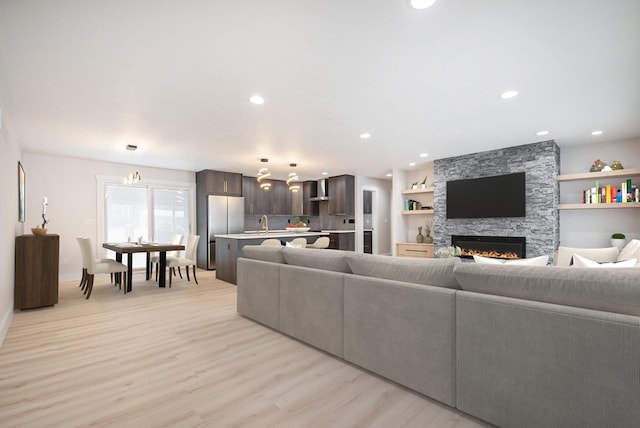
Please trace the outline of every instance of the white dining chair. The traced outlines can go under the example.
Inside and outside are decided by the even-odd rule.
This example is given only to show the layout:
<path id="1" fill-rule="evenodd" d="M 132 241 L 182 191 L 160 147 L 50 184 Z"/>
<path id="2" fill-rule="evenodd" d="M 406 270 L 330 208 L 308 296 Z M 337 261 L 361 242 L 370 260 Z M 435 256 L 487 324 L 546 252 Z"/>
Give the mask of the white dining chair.
<path id="1" fill-rule="evenodd" d="M 268 238 L 270 239 L 266 239 L 259 245 L 272 246 L 281 246 L 282 244 L 280 240 L 278 239 L 272 238 Z"/>
<path id="2" fill-rule="evenodd" d="M 189 267 L 193 266 L 193 273 L 194 281 L 198 284 L 196 276 L 196 269 L 197 247 L 200 237 L 199 235 L 189 235 L 187 241 L 185 248 L 185 253 L 184 257 L 167 256 L 166 264 L 169 269 L 169 286 L 171 289 L 172 282 L 172 278 L 175 274 L 175 267 L 179 268 L 183 266 L 186 267 L 187 280 L 190 281 L 189 272 Z"/>
<path id="3" fill-rule="evenodd" d="M 82 272 L 81 277 L 81 281 L 79 285 L 79 287 L 83 291 L 84 291 L 87 284 L 87 274 L 86 267 L 84 263 L 84 259 L 83 258 Z M 98 263 L 107 263 L 111 261 L 115 261 L 115 260 L 107 258 L 102 258 L 104 259 L 96 259 L 97 264 Z M 114 281 L 114 275 L 112 272 L 110 275 L 110 279 L 111 283 L 114 283 L 114 285 L 118 285 L 118 281 Z"/>
<path id="4" fill-rule="evenodd" d="M 96 260 L 93 247 L 89 238 L 85 237 L 76 237 L 80 247 L 83 261 L 83 272 L 86 271 L 85 278 L 86 282 L 83 288 L 86 295 L 86 299 L 89 299 L 93 288 L 94 278 L 95 274 L 115 274 L 116 280 L 120 286 L 124 281 L 126 284 L 126 278 L 127 266 L 112 259 L 104 259 Z M 126 295 L 127 289 L 125 284 L 124 292 Z"/>
<path id="5" fill-rule="evenodd" d="M 312 243 L 307 245 L 307 248 L 325 249 L 329 247 L 330 242 L 330 238 L 325 236 L 323 236 L 318 238 Z"/>
<path id="6" fill-rule="evenodd" d="M 307 242 L 306 238 L 302 237 L 298 237 L 300 238 L 296 238 L 291 241 L 291 246 L 301 248 L 306 248 L 307 246 Z"/>
<path id="7" fill-rule="evenodd" d="M 156 282 L 158 279 L 159 255 L 155 255 L 150 257 L 150 278 L 153 272 L 153 267 L 155 263 L 156 269 L 156 274 L 155 278 Z M 176 245 L 181 245 L 183 238 L 183 234 L 174 234 L 172 239 L 171 244 Z M 167 252 L 167 257 L 180 257 L 180 249 L 175 251 Z"/>

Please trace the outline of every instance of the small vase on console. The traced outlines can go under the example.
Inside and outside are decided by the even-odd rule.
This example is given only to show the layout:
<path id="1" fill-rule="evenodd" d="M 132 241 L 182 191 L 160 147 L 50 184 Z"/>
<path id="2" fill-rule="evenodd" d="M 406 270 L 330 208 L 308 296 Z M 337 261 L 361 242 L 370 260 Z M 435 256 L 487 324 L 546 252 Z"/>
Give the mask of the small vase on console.
<path id="1" fill-rule="evenodd" d="M 427 228 L 425 234 L 423 242 L 426 243 L 430 244 L 433 243 L 433 237 L 430 236 L 430 230 L 431 229 Z"/>
<path id="2" fill-rule="evenodd" d="M 424 241 L 424 236 L 422 234 L 422 227 L 418 227 L 418 235 L 416 237 L 416 242 L 419 243 L 423 243 Z"/>

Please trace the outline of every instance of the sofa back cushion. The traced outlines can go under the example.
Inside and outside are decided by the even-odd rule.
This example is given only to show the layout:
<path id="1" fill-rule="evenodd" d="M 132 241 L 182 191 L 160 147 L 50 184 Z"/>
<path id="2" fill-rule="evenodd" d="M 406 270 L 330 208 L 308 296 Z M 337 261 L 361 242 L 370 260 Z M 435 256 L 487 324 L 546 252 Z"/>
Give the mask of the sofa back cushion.
<path id="1" fill-rule="evenodd" d="M 282 246 L 249 245 L 244 245 L 241 250 L 245 258 L 251 259 L 271 262 L 283 264 L 286 263 L 283 255 Z"/>
<path id="2" fill-rule="evenodd" d="M 555 264 L 558 266 L 569 266 L 572 264 L 572 260 L 574 253 L 600 263 L 607 262 L 613 262 L 617 260 L 619 252 L 618 247 L 594 248 L 576 248 L 559 246 Z"/>
<path id="3" fill-rule="evenodd" d="M 626 314 L 640 316 L 640 272 L 634 268 L 608 269 L 596 269 L 576 267 L 504 266 L 463 263 L 455 267 L 454 272 L 462 290 L 502 296 Z"/>
<path id="4" fill-rule="evenodd" d="M 351 273 L 347 261 L 347 252 L 339 250 L 325 249 L 301 248 L 289 247 L 283 247 L 283 255 L 287 264 L 344 273 Z"/>
<path id="5" fill-rule="evenodd" d="M 453 272 L 453 267 L 461 262 L 457 257 L 437 259 L 429 258 L 407 258 L 355 253 L 350 253 L 348 257 L 348 263 L 353 273 L 359 275 L 407 282 L 449 288 L 460 288 Z"/>

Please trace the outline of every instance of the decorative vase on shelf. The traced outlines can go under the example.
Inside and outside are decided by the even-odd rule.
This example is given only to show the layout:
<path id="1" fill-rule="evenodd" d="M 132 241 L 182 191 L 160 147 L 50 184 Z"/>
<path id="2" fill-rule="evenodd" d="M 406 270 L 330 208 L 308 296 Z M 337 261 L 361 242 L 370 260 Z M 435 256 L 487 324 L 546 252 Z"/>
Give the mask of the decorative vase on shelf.
<path id="1" fill-rule="evenodd" d="M 433 239 L 430 235 L 430 229 L 427 228 L 425 232 L 424 241 L 422 242 L 429 244 L 433 243 Z"/>
<path id="2" fill-rule="evenodd" d="M 620 161 L 616 160 L 614 160 L 614 162 L 610 165 L 612 170 L 620 170 L 624 169 Z"/>
<path id="3" fill-rule="evenodd" d="M 418 235 L 416 237 L 416 242 L 419 243 L 423 243 L 424 241 L 424 236 L 422 234 L 422 227 L 418 227 Z"/>

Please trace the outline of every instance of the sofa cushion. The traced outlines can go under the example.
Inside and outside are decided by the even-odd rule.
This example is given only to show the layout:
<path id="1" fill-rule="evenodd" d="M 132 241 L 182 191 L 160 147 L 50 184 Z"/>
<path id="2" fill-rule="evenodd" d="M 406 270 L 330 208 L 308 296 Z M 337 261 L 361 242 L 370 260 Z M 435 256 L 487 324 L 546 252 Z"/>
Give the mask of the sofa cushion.
<path id="1" fill-rule="evenodd" d="M 242 249 L 242 253 L 246 258 L 283 264 L 286 263 L 282 251 L 283 247 L 279 246 L 246 245 Z"/>
<path id="2" fill-rule="evenodd" d="M 619 261 L 623 261 L 627 260 L 632 259 L 640 260 L 640 240 L 634 239 L 629 242 L 621 251 L 617 259 Z"/>
<path id="3" fill-rule="evenodd" d="M 493 258 L 474 255 L 473 257 L 475 262 L 481 264 L 511 265 L 522 266 L 528 265 L 531 266 L 546 266 L 548 262 L 549 256 L 545 255 L 536 257 L 529 258 L 508 260 L 500 259 Z"/>
<path id="4" fill-rule="evenodd" d="M 348 264 L 354 274 L 420 284 L 450 288 L 460 288 L 452 270 L 456 264 L 461 263 L 458 257 L 437 259 L 429 258 L 406 258 L 356 253 L 351 253 L 348 257 Z"/>
<path id="5" fill-rule="evenodd" d="M 346 256 L 347 252 L 339 250 L 325 249 L 302 248 L 288 247 L 283 247 L 283 255 L 287 264 L 325 270 L 346 273 L 352 273 L 348 265 Z"/>
<path id="6" fill-rule="evenodd" d="M 636 268 L 616 269 L 596 269 L 576 267 L 524 266 L 516 267 L 489 265 L 480 265 L 473 263 L 461 263 L 455 267 L 454 272 L 462 290 L 537 301 L 640 316 L 640 272 Z"/>
<path id="7" fill-rule="evenodd" d="M 635 267 L 638 259 L 630 259 L 622 261 L 610 262 L 599 263 L 574 253 L 573 258 L 573 267 L 580 267 L 603 268 L 607 267 L 618 268 Z"/>
<path id="8" fill-rule="evenodd" d="M 605 262 L 611 262 L 616 261 L 619 253 L 618 247 L 594 248 L 576 248 L 559 246 L 556 261 L 556 266 L 570 266 L 572 263 L 572 258 L 574 254 L 577 254 L 600 263 Z"/>

